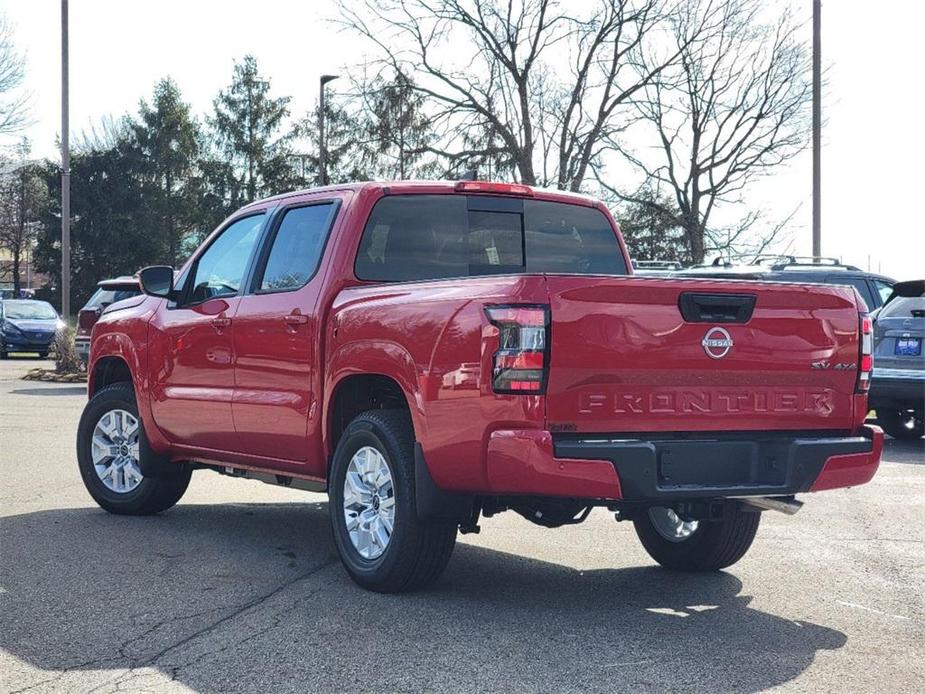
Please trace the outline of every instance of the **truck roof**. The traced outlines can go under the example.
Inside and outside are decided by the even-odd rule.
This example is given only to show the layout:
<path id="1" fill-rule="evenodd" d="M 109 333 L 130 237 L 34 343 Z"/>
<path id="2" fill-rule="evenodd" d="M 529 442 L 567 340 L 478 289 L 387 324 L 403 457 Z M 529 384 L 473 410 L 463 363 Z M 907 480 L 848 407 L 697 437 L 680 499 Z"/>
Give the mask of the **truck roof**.
<path id="1" fill-rule="evenodd" d="M 244 209 L 270 202 L 308 194 L 323 192 L 356 191 L 380 191 L 384 194 L 450 194 L 454 193 L 469 194 L 509 195 L 517 197 L 530 197 L 542 200 L 604 208 L 604 204 L 595 198 L 583 194 L 506 182 L 435 180 L 398 180 L 396 181 L 371 181 L 328 185 L 321 187 L 315 187 L 284 193 L 253 202 Z"/>

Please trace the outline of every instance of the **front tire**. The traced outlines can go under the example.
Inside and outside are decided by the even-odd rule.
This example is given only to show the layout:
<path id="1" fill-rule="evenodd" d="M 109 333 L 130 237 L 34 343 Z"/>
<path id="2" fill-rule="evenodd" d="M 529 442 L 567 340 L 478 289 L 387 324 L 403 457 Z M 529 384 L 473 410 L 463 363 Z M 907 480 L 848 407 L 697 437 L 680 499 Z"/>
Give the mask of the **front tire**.
<path id="1" fill-rule="evenodd" d="M 158 460 L 159 456 L 149 447 L 138 411 L 134 391 L 130 383 L 120 382 L 103 388 L 87 403 L 78 426 L 77 447 L 78 464 L 83 481 L 91 496 L 98 505 L 110 513 L 129 515 L 149 515 L 158 513 L 175 505 L 186 491 L 191 475 L 191 468 L 185 464 L 173 464 Z M 155 469 L 153 462 L 159 463 L 157 476 L 146 476 L 141 469 Z"/>
<path id="2" fill-rule="evenodd" d="M 911 410 L 883 410 L 877 409 L 877 420 L 888 435 L 896 439 L 903 440 L 915 440 L 921 438 L 925 432 L 925 422 L 922 412 L 915 412 Z"/>
<path id="3" fill-rule="evenodd" d="M 653 507 L 639 513 L 634 519 L 635 530 L 645 549 L 653 559 L 665 568 L 686 571 L 717 571 L 732 565 L 743 557 L 752 544 L 760 521 L 761 513 L 743 511 L 734 507 L 728 507 L 722 520 L 683 521 L 671 508 Z"/>
<path id="4" fill-rule="evenodd" d="M 433 583 L 444 571 L 455 545 L 457 526 L 452 522 L 422 522 L 417 517 L 415 489 L 414 433 L 408 413 L 400 411 L 374 410 L 358 415 L 345 430 L 334 453 L 329 481 L 330 512 L 335 544 L 345 569 L 355 582 L 366 589 L 386 593 L 413 591 Z"/>

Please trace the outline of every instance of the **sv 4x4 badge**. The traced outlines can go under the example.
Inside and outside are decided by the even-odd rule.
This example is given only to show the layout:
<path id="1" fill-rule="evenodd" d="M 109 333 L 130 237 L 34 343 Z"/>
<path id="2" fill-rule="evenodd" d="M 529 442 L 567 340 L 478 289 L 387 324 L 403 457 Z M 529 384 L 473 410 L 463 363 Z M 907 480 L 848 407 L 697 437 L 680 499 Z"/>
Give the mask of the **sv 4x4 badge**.
<path id="1" fill-rule="evenodd" d="M 833 369 L 841 371 L 850 370 L 857 370 L 857 363 L 853 362 L 837 363 L 833 364 L 825 359 L 824 360 L 811 362 L 811 368 L 815 370 Z"/>

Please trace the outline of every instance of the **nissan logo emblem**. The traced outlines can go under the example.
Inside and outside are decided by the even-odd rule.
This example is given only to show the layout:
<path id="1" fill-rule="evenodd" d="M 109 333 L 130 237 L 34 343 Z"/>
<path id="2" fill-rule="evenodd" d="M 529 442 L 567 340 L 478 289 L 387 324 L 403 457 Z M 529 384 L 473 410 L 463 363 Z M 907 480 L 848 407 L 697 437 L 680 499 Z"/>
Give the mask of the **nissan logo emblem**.
<path id="1" fill-rule="evenodd" d="M 728 331 L 720 327 L 714 327 L 707 331 L 702 341 L 702 345 L 705 352 L 708 356 L 714 359 L 720 359 L 726 356 L 734 344 L 733 340 Z"/>

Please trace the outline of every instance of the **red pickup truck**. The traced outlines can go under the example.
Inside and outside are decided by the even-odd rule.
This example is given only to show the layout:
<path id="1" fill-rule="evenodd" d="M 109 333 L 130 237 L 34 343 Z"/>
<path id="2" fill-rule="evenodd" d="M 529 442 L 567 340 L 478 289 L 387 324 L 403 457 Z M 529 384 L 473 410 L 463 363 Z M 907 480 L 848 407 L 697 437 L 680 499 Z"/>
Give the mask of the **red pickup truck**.
<path id="1" fill-rule="evenodd" d="M 180 500 L 195 469 L 327 492 L 337 549 L 349 574 L 362 586 L 379 591 L 411 590 L 435 580 L 448 563 L 458 531 L 477 532 L 480 519 L 509 509 L 547 528 L 580 522 L 597 506 L 633 522 L 644 547 L 659 564 L 678 570 L 717 570 L 738 561 L 750 547 L 763 510 L 797 511 L 796 494 L 869 482 L 879 465 L 883 432 L 864 423 L 872 364 L 870 322 L 853 288 L 754 281 L 635 278 L 617 226 L 603 204 L 585 197 L 513 184 L 466 181 L 371 183 L 327 187 L 270 198 L 240 209 L 209 237 L 177 275 L 168 267 L 148 267 L 139 274 L 144 295 L 108 307 L 93 328 L 87 404 L 79 426 L 77 446 L 81 475 L 92 497 L 109 512 L 156 514 Z"/>

